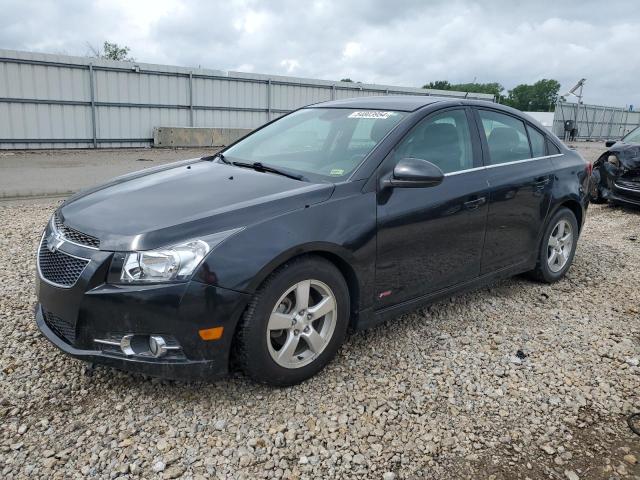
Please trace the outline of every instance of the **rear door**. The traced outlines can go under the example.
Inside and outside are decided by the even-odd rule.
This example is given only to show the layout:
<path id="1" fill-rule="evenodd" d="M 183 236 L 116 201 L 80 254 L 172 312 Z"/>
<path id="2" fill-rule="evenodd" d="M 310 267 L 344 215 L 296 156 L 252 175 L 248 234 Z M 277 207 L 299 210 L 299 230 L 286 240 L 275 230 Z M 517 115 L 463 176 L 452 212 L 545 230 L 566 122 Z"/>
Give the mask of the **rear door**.
<path id="1" fill-rule="evenodd" d="M 546 153 L 545 136 L 532 126 L 515 116 L 489 109 L 478 108 L 476 111 L 482 139 L 487 176 L 490 188 L 488 216 L 486 234 L 481 266 L 481 274 L 486 274 L 512 266 L 529 262 L 536 256 L 540 233 L 546 217 L 551 198 L 551 190 L 554 180 L 552 159 Z"/>
<path id="2" fill-rule="evenodd" d="M 470 110 L 459 107 L 433 113 L 418 123 L 398 144 L 383 163 L 383 173 L 390 171 L 401 158 L 412 157 L 428 160 L 441 168 L 445 174 L 443 182 L 435 187 L 380 189 L 377 195 L 377 210 L 378 224 L 376 278 L 377 307 L 381 308 L 437 291 L 473 279 L 479 275 L 487 211 L 487 183 L 481 157 L 478 132 Z"/>

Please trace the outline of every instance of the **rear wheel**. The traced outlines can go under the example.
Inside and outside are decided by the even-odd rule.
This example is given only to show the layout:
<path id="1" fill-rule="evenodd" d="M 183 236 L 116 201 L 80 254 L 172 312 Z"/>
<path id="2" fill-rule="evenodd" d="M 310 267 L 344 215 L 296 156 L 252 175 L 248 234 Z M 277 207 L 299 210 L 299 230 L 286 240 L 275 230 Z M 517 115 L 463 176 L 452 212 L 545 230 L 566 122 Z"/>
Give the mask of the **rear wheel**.
<path id="1" fill-rule="evenodd" d="M 578 226 L 576 218 L 572 211 L 567 208 L 560 208 L 552 217 L 548 223 L 543 236 L 538 256 L 538 260 L 536 268 L 532 272 L 533 276 L 539 280 L 548 283 L 552 283 L 561 279 L 565 274 L 571 265 L 574 257 L 578 238 Z"/>
<path id="2" fill-rule="evenodd" d="M 319 371 L 334 357 L 346 334 L 350 310 L 347 284 L 338 269 L 328 261 L 318 257 L 301 257 L 282 266 L 266 279 L 247 309 L 237 333 L 235 355 L 237 363 L 245 373 L 258 382 L 281 386 L 296 384 L 312 376 Z"/>

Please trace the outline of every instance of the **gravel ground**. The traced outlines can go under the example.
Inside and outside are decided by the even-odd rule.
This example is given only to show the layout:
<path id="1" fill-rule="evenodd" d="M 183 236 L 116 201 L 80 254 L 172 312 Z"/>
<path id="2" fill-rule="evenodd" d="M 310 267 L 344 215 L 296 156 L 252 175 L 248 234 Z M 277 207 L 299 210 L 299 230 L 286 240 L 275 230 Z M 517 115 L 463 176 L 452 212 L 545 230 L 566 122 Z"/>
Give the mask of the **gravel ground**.
<path id="1" fill-rule="evenodd" d="M 89 376 L 85 365 L 60 353 L 39 334 L 34 322 L 34 254 L 38 236 L 57 202 L 0 203 L 0 339 L 0 478 L 368 478 L 389 480 L 394 478 L 589 479 L 640 478 L 640 438 L 629 431 L 624 416 L 640 408 L 640 211 L 591 205 L 574 264 L 566 279 L 550 287 L 519 278 L 443 301 L 370 330 L 352 335 L 327 370 L 300 386 L 278 390 L 253 384 L 239 376 L 212 384 L 158 381 L 99 367 Z"/>
<path id="2" fill-rule="evenodd" d="M 579 151 L 580 154 L 587 160 L 594 162 L 606 149 L 604 142 L 588 142 L 582 141 L 580 142 L 573 142 L 567 143 L 568 147 Z"/>

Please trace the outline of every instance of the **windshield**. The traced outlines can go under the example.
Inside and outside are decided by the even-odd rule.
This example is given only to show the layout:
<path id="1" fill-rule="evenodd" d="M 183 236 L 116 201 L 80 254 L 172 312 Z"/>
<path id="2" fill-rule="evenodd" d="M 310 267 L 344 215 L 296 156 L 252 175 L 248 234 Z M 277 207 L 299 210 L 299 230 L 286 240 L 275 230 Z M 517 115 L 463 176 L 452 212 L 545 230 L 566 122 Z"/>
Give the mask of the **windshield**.
<path id="1" fill-rule="evenodd" d="M 637 128 L 633 130 L 624 137 L 623 137 L 622 141 L 626 143 L 640 143 L 640 127 Z"/>
<path id="2" fill-rule="evenodd" d="M 343 180 L 358 167 L 364 158 L 377 144 L 407 113 L 403 112 L 372 110 L 309 108 L 297 111 L 263 128 L 225 151 L 223 156 L 230 161 L 253 163 L 258 161 L 263 165 L 298 173 L 311 178 L 316 176 L 324 180 L 338 181 Z"/>

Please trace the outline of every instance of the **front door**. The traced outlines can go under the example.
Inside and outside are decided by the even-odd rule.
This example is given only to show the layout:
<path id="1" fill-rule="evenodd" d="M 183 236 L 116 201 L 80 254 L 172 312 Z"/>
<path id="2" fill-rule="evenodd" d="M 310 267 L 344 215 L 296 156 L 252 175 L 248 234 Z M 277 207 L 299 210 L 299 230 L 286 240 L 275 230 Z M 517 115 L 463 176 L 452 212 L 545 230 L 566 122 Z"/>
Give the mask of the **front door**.
<path id="1" fill-rule="evenodd" d="M 518 118 L 491 110 L 477 109 L 485 150 L 489 152 L 486 157 L 488 181 L 491 188 L 485 244 L 482 261 L 481 273 L 485 274 L 513 266 L 525 265 L 537 257 L 540 235 L 550 203 L 554 167 L 551 158 L 547 155 L 544 135 Z"/>
<path id="2" fill-rule="evenodd" d="M 481 167 L 481 157 L 478 134 L 469 109 L 457 108 L 434 113 L 419 122 L 399 143 L 384 162 L 383 171 L 390 171 L 400 158 L 411 157 L 425 159 L 440 167 L 446 175 L 441 185 L 425 188 L 379 188 L 377 202 L 377 220 L 378 224 L 376 278 L 377 307 L 380 308 L 405 301 L 473 279 L 479 275 L 488 206 L 488 188 L 485 170 Z"/>

